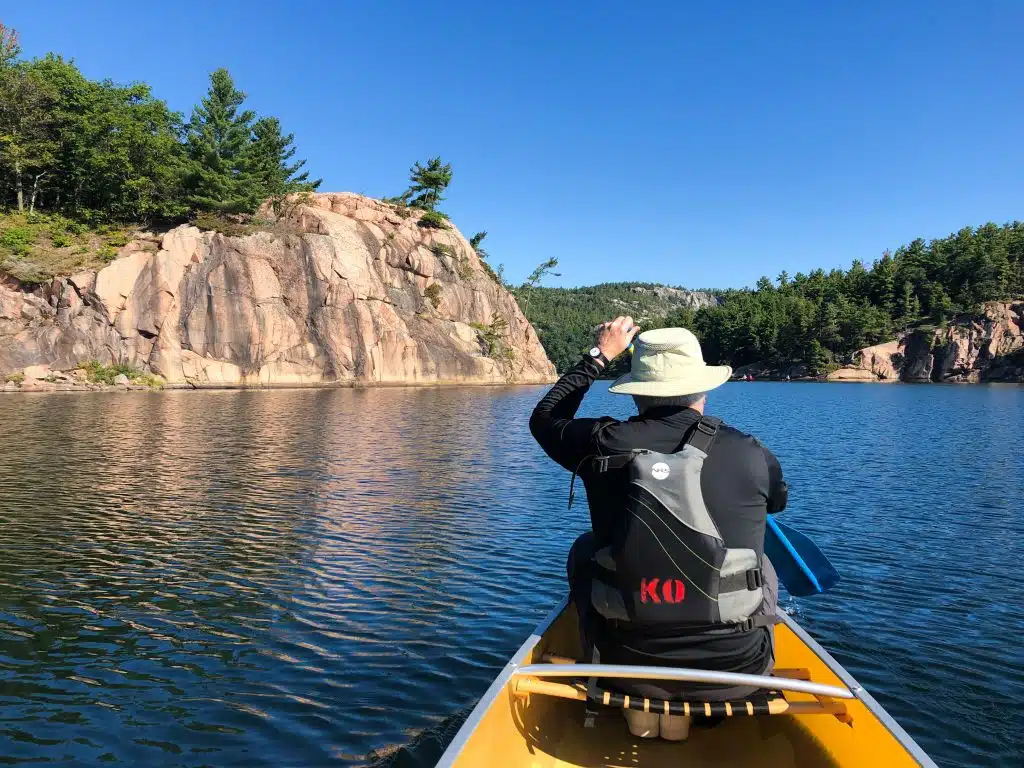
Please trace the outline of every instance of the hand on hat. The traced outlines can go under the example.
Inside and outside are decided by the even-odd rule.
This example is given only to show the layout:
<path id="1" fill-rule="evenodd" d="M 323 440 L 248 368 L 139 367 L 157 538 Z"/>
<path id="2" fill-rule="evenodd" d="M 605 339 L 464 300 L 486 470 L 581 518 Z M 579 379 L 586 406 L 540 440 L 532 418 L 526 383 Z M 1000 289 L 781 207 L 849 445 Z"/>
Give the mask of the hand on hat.
<path id="1" fill-rule="evenodd" d="M 626 316 L 620 316 L 611 321 L 602 323 L 597 332 L 596 339 L 596 344 L 604 356 L 610 361 L 614 359 L 628 348 L 633 338 L 641 330 L 635 324 L 632 317 Z"/>

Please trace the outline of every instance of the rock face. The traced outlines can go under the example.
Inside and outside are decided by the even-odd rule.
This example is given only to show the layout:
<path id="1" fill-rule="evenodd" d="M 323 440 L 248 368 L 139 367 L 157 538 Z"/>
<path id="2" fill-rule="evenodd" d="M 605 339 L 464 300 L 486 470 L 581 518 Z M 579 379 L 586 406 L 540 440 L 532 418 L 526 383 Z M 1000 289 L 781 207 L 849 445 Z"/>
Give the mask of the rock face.
<path id="1" fill-rule="evenodd" d="M 829 381 L 896 382 L 1024 382 L 1024 301 L 986 302 L 980 314 L 959 316 L 942 329 L 911 331 L 892 341 L 864 348 L 853 354 L 851 363 L 822 377 L 809 376 L 804 365 L 774 365 L 754 363 L 737 368 L 732 375 L 735 380 L 749 376 L 761 380 L 808 380 L 822 378 Z"/>
<path id="2" fill-rule="evenodd" d="M 841 369 L 835 372 L 835 378 L 853 378 L 853 372 L 864 374 L 863 380 L 895 381 L 899 379 L 899 371 L 896 363 L 901 359 L 902 353 L 900 342 L 893 341 L 861 349 L 853 355 L 854 367 Z M 846 377 L 838 375 L 845 373 Z"/>
<path id="3" fill-rule="evenodd" d="M 704 291 L 694 291 L 666 286 L 659 286 L 647 287 L 638 285 L 633 287 L 632 292 L 640 294 L 650 294 L 656 297 L 667 307 L 672 309 L 679 308 L 687 308 L 695 311 L 704 307 L 715 306 L 719 303 L 719 299 L 715 294 Z"/>
<path id="4" fill-rule="evenodd" d="M 825 378 L 829 381 L 845 381 L 866 382 L 879 381 L 878 377 L 870 370 L 855 368 L 841 368 L 828 374 Z"/>
<path id="5" fill-rule="evenodd" d="M 197 386 L 279 386 L 317 384 L 543 383 L 554 379 L 555 370 L 512 296 L 486 274 L 475 252 L 458 230 L 419 227 L 419 214 L 356 194 L 320 194 L 279 218 L 273 230 L 235 238 L 183 225 L 164 234 L 155 253 L 146 243 L 132 242 L 104 269 L 61 278 L 31 293 L 0 283 L 0 377 L 38 364 L 65 371 L 89 360 L 124 363 L 158 374 L 172 384 Z"/>
<path id="6" fill-rule="evenodd" d="M 978 316 L 958 316 L 945 328 L 926 331 L 916 330 L 903 335 L 895 341 L 862 349 L 853 355 L 853 365 L 835 372 L 829 379 L 850 379 L 860 375 L 869 374 L 865 380 L 920 382 L 967 382 L 990 381 L 1024 382 L 1024 301 L 1009 302 L 988 302 Z"/>

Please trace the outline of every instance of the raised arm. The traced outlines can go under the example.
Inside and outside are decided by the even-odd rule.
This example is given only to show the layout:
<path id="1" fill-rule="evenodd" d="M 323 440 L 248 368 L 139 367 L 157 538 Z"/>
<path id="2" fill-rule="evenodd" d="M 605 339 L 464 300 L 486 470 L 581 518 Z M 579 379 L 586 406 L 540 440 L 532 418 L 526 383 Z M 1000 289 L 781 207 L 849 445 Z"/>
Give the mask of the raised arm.
<path id="1" fill-rule="evenodd" d="M 599 358 L 587 355 L 571 369 L 565 373 L 536 406 L 530 418 L 530 430 L 539 444 L 552 459 L 570 471 L 575 471 L 581 461 L 593 452 L 593 431 L 603 421 L 598 419 L 575 419 L 575 415 L 585 395 L 606 364 L 624 351 L 638 330 L 634 325 L 631 317 L 619 317 L 602 325 L 597 333 L 596 346 L 600 353 Z"/>
<path id="2" fill-rule="evenodd" d="M 579 463 L 588 455 L 593 430 L 599 420 L 593 419 L 578 419 L 574 417 L 586 393 L 603 368 L 596 359 L 585 357 L 561 377 L 534 409 L 529 422 L 531 433 L 548 456 L 570 471 L 574 471 Z"/>

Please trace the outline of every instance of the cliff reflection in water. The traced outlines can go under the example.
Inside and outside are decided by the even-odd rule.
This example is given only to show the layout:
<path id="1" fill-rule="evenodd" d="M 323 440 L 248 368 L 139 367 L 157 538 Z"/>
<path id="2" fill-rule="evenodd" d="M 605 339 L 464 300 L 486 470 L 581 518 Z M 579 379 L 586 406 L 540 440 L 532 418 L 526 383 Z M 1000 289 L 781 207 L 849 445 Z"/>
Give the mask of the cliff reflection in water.
<path id="1" fill-rule="evenodd" d="M 510 514 L 509 494 L 522 491 L 492 468 L 508 429 L 524 430 L 518 398 L 502 397 L 502 390 L 381 389 L 56 396 L 0 400 L 6 433 L 0 451 L 0 679 L 5 680 L 0 699 L 0 761 L 118 759 L 145 765 L 174 757 L 185 764 L 316 764 L 339 759 L 359 762 L 371 748 L 408 740 L 407 729 L 433 723 L 422 702 L 454 684 L 453 671 L 500 665 L 503 650 L 473 649 L 481 638 L 508 633 L 511 644 L 558 595 L 557 579 L 495 628 L 495 602 L 516 602 L 521 580 L 538 578 L 524 551 L 509 564 L 509 548 L 496 543 L 494 514 Z"/>
<path id="2" fill-rule="evenodd" d="M 376 750 L 398 764 L 432 765 L 468 707 L 564 591 L 563 559 L 574 536 L 589 524 L 585 506 L 564 509 L 569 475 L 542 457 L 525 424 L 540 388 L 470 388 L 96 394 L 0 397 L 0 764 L 47 760 L 66 766 L 118 760 L 131 765 L 242 766 L 365 764 Z M 991 702 L 1024 700 L 1024 671 L 1013 599 L 990 600 L 1005 591 L 1006 564 L 1022 557 L 1024 455 L 1018 449 L 1024 418 L 1024 392 L 1021 388 L 730 384 L 715 394 L 714 412 L 763 438 L 780 457 L 793 490 L 785 519 L 816 539 L 844 576 L 836 591 L 811 599 L 782 603 L 848 667 L 943 765 L 1016 765 L 1022 746 L 1011 708 L 992 708 Z M 630 400 L 611 397 L 601 382 L 583 408 L 625 415 Z M 921 700 L 958 701 L 957 717 Z"/>

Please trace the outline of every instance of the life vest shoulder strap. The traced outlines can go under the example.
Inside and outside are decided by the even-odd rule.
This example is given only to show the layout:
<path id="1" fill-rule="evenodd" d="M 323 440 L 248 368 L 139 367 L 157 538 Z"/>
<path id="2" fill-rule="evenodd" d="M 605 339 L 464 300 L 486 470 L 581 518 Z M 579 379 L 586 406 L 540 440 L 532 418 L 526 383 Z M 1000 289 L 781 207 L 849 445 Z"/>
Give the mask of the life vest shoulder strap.
<path id="1" fill-rule="evenodd" d="M 688 445 L 692 446 L 705 454 L 709 453 L 712 444 L 715 439 L 722 424 L 722 420 L 716 417 L 703 415 L 695 425 L 679 450 Z"/>
<path id="2" fill-rule="evenodd" d="M 686 445 L 690 445 L 707 454 L 723 422 L 720 418 L 712 416 L 702 416 L 692 429 L 680 447 L 679 451 Z M 645 449 L 634 449 L 627 452 L 602 456 L 595 456 L 587 457 L 581 464 L 589 464 L 589 468 L 592 472 L 599 473 L 626 468 L 639 454 L 650 452 Z"/>

